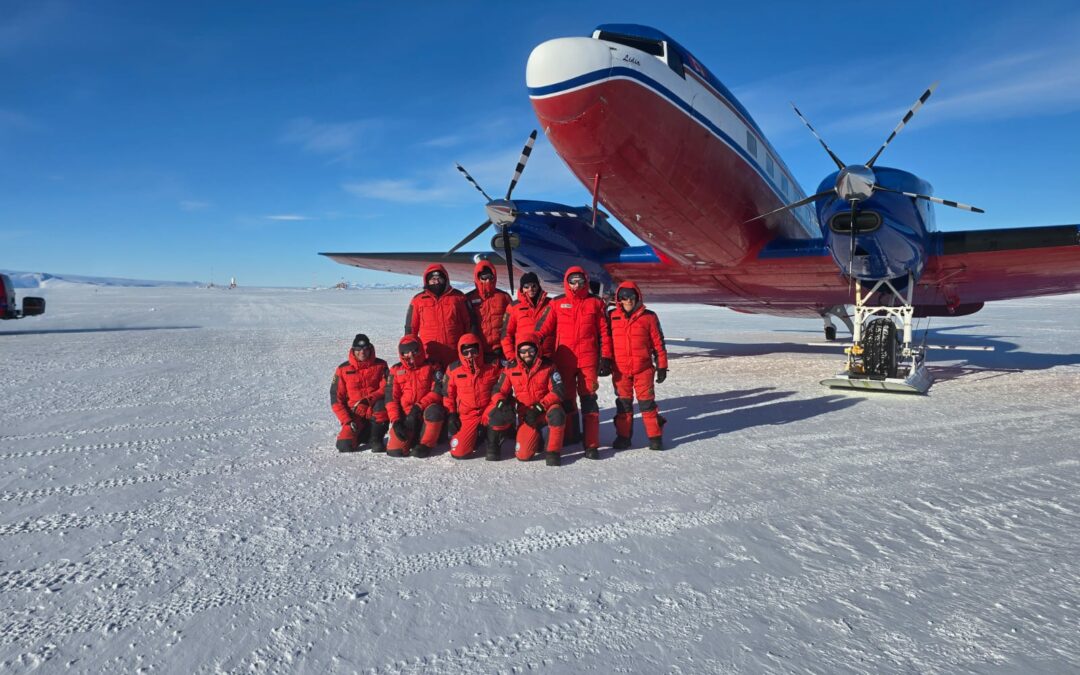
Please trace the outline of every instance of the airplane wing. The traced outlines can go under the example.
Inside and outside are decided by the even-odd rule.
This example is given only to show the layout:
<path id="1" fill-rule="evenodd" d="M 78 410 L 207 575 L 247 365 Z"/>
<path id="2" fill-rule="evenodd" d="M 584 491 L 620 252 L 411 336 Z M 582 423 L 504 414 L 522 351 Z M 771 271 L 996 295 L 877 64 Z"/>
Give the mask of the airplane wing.
<path id="1" fill-rule="evenodd" d="M 937 302 L 948 304 L 958 301 L 964 304 L 1074 292 L 1080 291 L 1080 226 L 1076 225 L 1053 226 L 942 232 L 933 235 L 940 247 L 930 258 L 919 285 L 935 292 Z"/>
<path id="2" fill-rule="evenodd" d="M 457 252 L 447 255 L 441 252 L 380 252 L 376 253 L 358 252 L 353 253 L 321 252 L 320 254 L 342 264 L 369 269 L 421 277 L 428 266 L 434 263 L 442 264 L 448 271 L 452 283 L 462 284 L 472 282 L 476 261 L 475 256 L 480 255 L 494 264 L 501 271 L 505 270 L 505 262 L 502 257 L 489 251 L 481 253 L 471 252 Z M 516 276 L 520 276 L 524 271 L 515 267 Z"/>

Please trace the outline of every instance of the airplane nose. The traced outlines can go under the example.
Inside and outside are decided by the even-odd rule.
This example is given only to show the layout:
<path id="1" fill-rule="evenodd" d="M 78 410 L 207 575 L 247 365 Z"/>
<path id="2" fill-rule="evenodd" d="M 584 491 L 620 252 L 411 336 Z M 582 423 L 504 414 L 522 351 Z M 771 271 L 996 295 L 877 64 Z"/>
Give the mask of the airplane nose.
<path id="1" fill-rule="evenodd" d="M 597 102 L 599 97 L 594 88 L 586 86 L 606 76 L 611 68 L 611 52 L 606 43 L 590 38 L 575 37 L 554 39 L 543 43 L 534 48 L 529 57 L 526 70 L 526 80 L 532 102 L 542 122 L 563 122 L 578 116 Z"/>

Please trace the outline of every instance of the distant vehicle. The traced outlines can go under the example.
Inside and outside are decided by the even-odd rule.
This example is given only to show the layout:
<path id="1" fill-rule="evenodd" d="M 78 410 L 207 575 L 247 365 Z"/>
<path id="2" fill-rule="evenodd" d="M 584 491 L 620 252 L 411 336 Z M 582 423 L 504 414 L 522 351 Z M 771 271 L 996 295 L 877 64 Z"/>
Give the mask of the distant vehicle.
<path id="1" fill-rule="evenodd" d="M 0 274 L 0 319 L 16 319 L 43 314 L 45 310 L 45 299 L 40 297 L 24 297 L 23 302 L 23 307 L 21 311 L 16 301 L 13 281 L 6 275 Z"/>

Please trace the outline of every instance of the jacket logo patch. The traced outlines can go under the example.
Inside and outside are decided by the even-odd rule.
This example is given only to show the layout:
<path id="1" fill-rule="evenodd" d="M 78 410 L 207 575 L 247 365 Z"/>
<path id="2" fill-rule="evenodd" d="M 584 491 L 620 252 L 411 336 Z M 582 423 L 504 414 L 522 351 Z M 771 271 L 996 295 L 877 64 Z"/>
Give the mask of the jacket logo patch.
<path id="1" fill-rule="evenodd" d="M 570 309 L 574 306 L 570 303 L 561 303 L 560 306 L 562 308 Z"/>
<path id="2" fill-rule="evenodd" d="M 479 304 L 483 301 L 479 298 L 475 298 L 471 300 L 472 305 L 473 304 Z"/>

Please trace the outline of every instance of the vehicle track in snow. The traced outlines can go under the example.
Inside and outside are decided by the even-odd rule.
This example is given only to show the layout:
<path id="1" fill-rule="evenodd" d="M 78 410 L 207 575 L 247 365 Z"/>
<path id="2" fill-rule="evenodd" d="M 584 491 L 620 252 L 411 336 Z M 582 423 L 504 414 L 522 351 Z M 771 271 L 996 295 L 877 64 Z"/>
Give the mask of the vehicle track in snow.
<path id="1" fill-rule="evenodd" d="M 126 594 L 104 601 L 99 597 L 88 611 L 75 609 L 46 619 L 29 618 L 24 621 L 9 621 L 0 628 L 0 645 L 49 637 L 53 639 L 105 625 L 117 631 L 145 621 L 162 622 L 190 616 L 212 608 L 269 601 L 280 597 L 310 597 L 323 602 L 359 596 L 374 586 L 424 573 L 472 565 L 488 566 L 495 561 L 592 544 L 609 544 L 637 537 L 668 537 L 690 529 L 758 519 L 773 521 L 812 512 L 820 497 L 773 504 L 759 503 L 733 507 L 719 502 L 701 511 L 670 513 L 551 532 L 472 546 L 451 548 L 411 555 L 399 555 L 380 560 L 378 555 L 354 562 L 335 575 L 342 578 L 308 579 L 270 573 L 249 583 L 214 588 L 194 583 L 187 591 L 144 603 L 133 602 Z M 1022 492 L 1042 489 L 1061 494 L 1061 490 L 1078 486 L 1078 481 L 1043 475 L 1049 467 L 1039 466 L 1006 473 L 992 471 L 991 478 L 1017 478 L 1015 485 L 979 492 L 978 483 L 962 485 L 965 497 L 954 504 L 941 495 L 919 497 L 921 503 L 934 504 L 929 510 L 934 519 L 942 519 L 941 511 L 958 512 L 963 509 L 1013 508 L 1027 500 L 1048 517 L 1074 518 L 1080 511 L 1080 502 L 1073 500 L 1033 500 Z M 841 514 L 854 505 L 865 511 L 864 495 L 839 499 L 843 507 L 833 506 L 830 513 Z M 893 486 L 891 490 L 874 490 L 879 499 L 910 491 L 910 486 Z M 947 495 L 961 487 L 945 485 L 927 489 Z M 40 588 L 44 580 L 34 582 L 27 579 L 7 583 Z M 898 508 L 904 501 L 889 498 L 889 508 Z M 1070 461 L 1057 466 L 1075 469 L 1078 463 Z"/>

